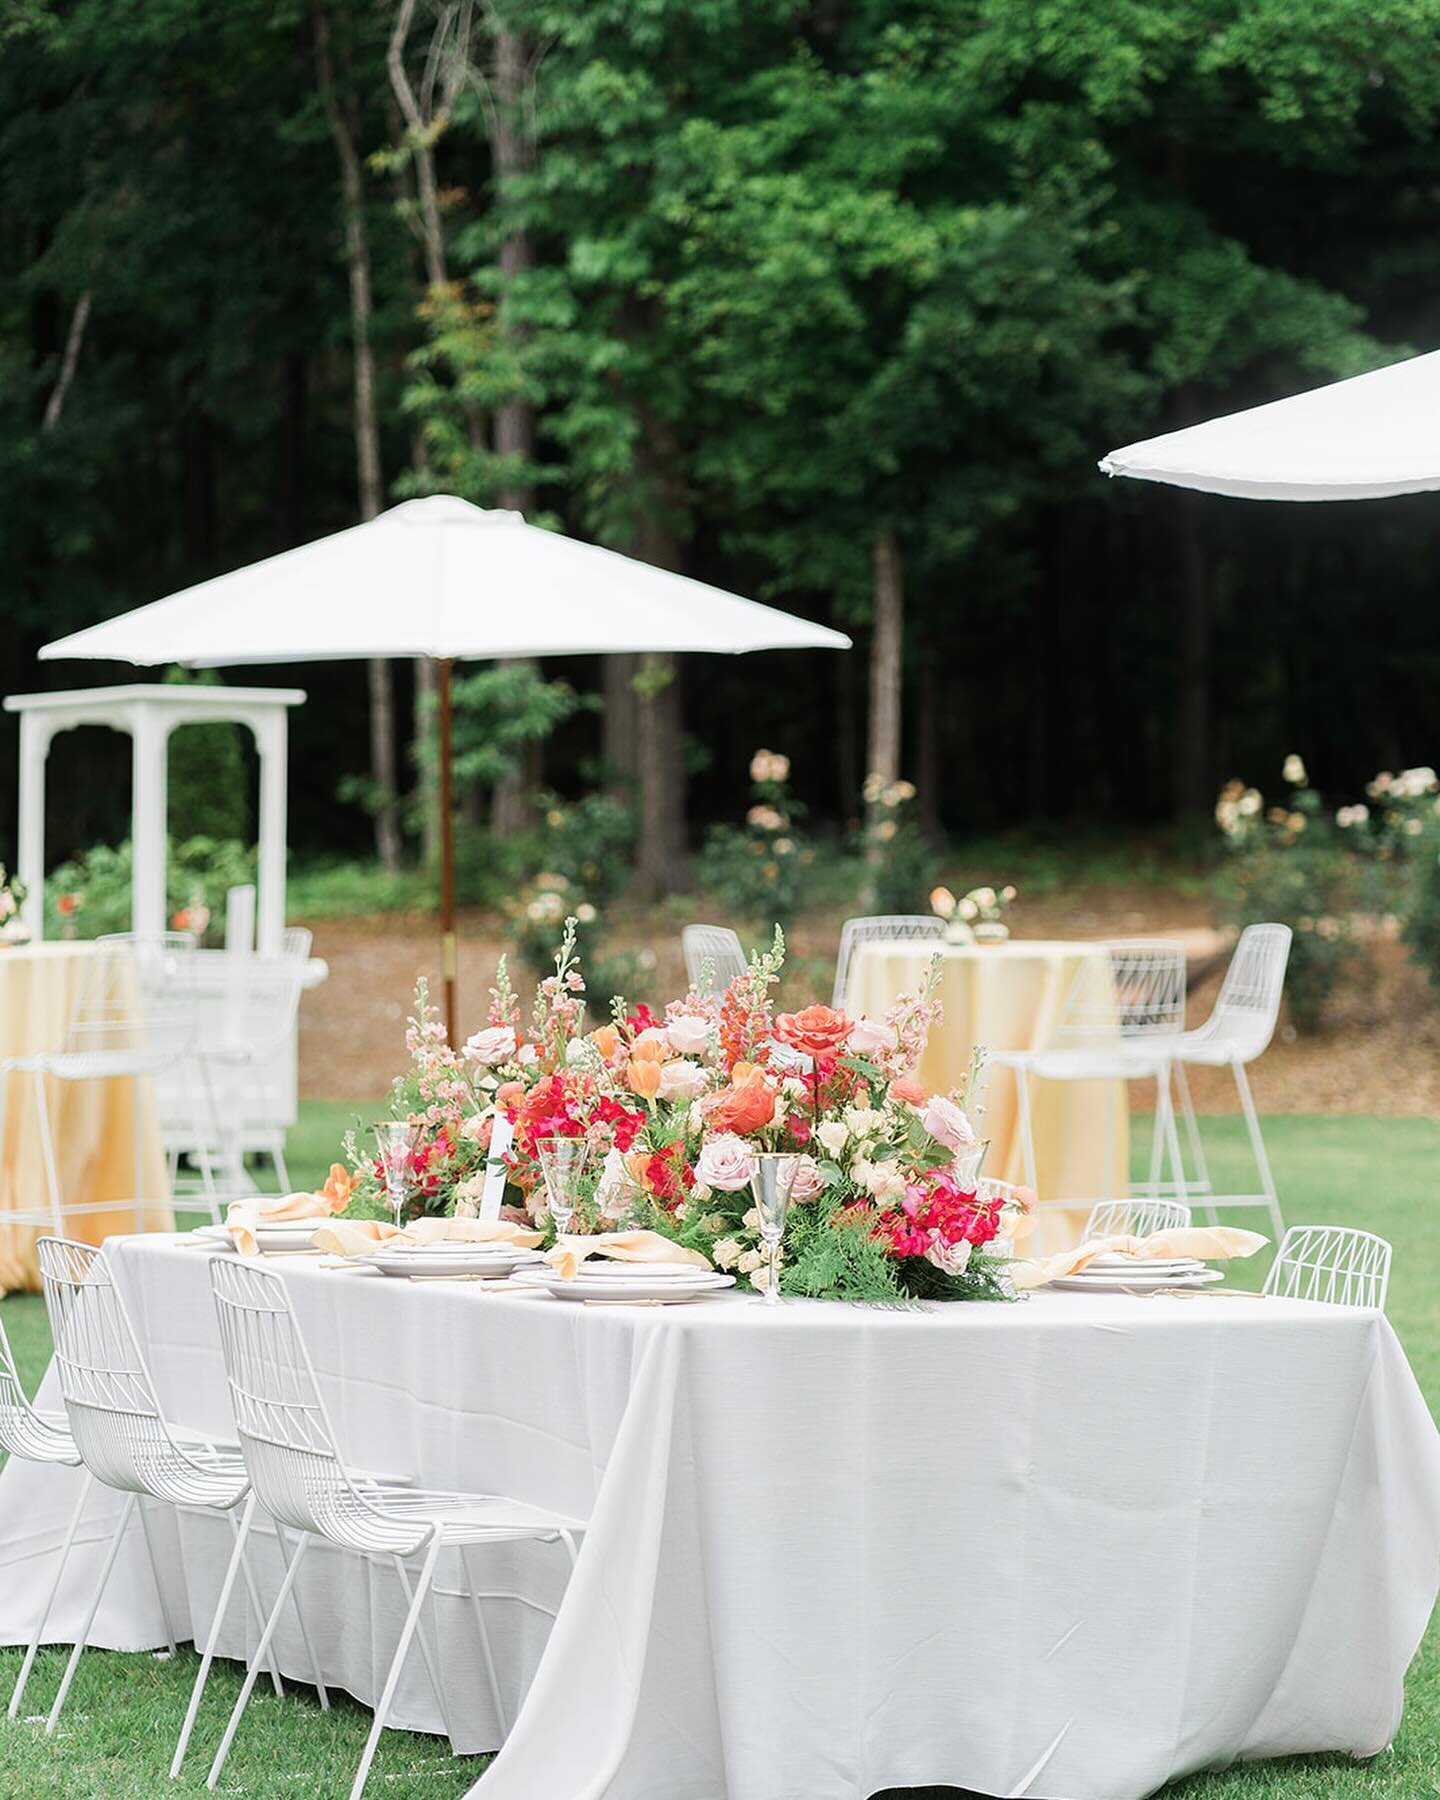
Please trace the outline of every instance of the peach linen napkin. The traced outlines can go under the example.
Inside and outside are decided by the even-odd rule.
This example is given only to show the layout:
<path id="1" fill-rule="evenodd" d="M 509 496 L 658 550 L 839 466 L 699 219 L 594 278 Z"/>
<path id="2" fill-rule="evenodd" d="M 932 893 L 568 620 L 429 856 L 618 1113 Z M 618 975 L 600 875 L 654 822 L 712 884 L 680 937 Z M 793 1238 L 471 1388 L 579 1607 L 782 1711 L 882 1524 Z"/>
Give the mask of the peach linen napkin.
<path id="1" fill-rule="evenodd" d="M 321 1226 L 310 1241 L 316 1249 L 346 1257 L 364 1254 L 384 1244 L 423 1246 L 444 1242 L 505 1243 L 520 1249 L 536 1249 L 542 1241 L 542 1233 L 504 1220 L 426 1217 L 413 1221 L 399 1232 L 394 1225 L 378 1219 L 335 1219 Z"/>
<path id="2" fill-rule="evenodd" d="M 314 1218 L 318 1224 L 331 1216 L 331 1204 L 322 1194 L 297 1192 L 281 1196 L 262 1196 L 233 1203 L 228 1207 L 225 1222 L 241 1255 L 252 1256 L 258 1254 L 256 1230 L 268 1225 Z"/>
<path id="3" fill-rule="evenodd" d="M 584 1261 L 593 1256 L 601 1256 L 621 1262 L 687 1264 L 708 1271 L 713 1266 L 701 1252 L 686 1248 L 654 1231 L 637 1229 L 628 1231 L 561 1237 L 546 1254 L 546 1260 L 567 1280 L 572 1279 Z"/>
<path id="4" fill-rule="evenodd" d="M 1009 1267 L 1009 1278 L 1017 1289 L 1032 1289 L 1077 1272 L 1100 1255 L 1116 1255 L 1133 1259 L 1138 1265 L 1148 1261 L 1190 1257 L 1203 1261 L 1225 1260 L 1253 1255 L 1270 1241 L 1262 1234 L 1235 1228 L 1214 1226 L 1174 1228 L 1142 1238 L 1120 1235 L 1088 1240 L 1070 1249 L 1042 1259 L 1016 1261 Z"/>

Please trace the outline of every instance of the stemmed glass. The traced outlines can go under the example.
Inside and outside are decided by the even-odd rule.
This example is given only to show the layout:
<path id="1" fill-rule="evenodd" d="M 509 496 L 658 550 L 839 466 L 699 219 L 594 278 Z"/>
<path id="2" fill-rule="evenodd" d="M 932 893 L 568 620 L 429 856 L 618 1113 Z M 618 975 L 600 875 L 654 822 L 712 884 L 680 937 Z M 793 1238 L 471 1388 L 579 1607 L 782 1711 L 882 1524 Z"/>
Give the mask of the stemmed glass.
<path id="1" fill-rule="evenodd" d="M 388 1200 L 394 1210 L 396 1230 L 403 1230 L 403 1214 L 409 1196 L 421 1126 L 416 1122 L 408 1120 L 385 1120 L 374 1127 L 380 1163 Z"/>
<path id="2" fill-rule="evenodd" d="M 799 1155 L 762 1152 L 755 1155 L 751 1183 L 760 1222 L 760 1235 L 768 1253 L 769 1273 L 766 1288 L 760 1303 L 771 1306 L 779 1303 L 779 1255 L 791 1192 L 801 1159 Z"/>
<path id="3" fill-rule="evenodd" d="M 567 1234 L 580 1197 L 580 1186 L 590 1158 L 591 1144 L 587 1138 L 549 1137 L 536 1140 L 549 1207 L 558 1235 Z"/>

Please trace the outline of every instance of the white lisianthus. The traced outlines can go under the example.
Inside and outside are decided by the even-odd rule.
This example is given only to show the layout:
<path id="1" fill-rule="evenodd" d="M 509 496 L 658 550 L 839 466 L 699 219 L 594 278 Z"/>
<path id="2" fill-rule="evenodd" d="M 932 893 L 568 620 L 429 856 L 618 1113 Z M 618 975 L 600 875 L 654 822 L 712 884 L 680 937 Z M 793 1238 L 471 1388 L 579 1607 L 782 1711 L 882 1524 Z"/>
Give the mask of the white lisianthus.
<path id="1" fill-rule="evenodd" d="M 668 1021 L 665 1030 L 665 1034 L 670 1046 L 680 1057 L 693 1057 L 702 1054 L 710 1042 L 711 1028 L 709 1021 L 700 1014 L 680 1014 Z"/>
<path id="2" fill-rule="evenodd" d="M 873 1133 L 882 1123 L 882 1114 L 867 1107 L 852 1106 L 846 1109 L 843 1115 L 845 1126 L 856 1139 L 861 1139 Z"/>
<path id="3" fill-rule="evenodd" d="M 481 1030 L 468 1039 L 462 1048 L 462 1054 L 467 1061 L 483 1067 L 491 1067 L 509 1060 L 517 1054 L 517 1038 L 514 1029 L 507 1026 L 495 1026 Z"/>
<path id="4" fill-rule="evenodd" d="M 825 1150 L 833 1157 L 838 1157 L 843 1150 L 849 1134 L 846 1124 L 839 1120 L 825 1120 L 817 1127 L 816 1134 Z"/>
<path id="5" fill-rule="evenodd" d="M 803 1101 L 808 1099 L 808 1090 L 805 1083 L 797 1077 L 789 1076 L 781 1083 L 781 1091 L 790 1101 Z"/>

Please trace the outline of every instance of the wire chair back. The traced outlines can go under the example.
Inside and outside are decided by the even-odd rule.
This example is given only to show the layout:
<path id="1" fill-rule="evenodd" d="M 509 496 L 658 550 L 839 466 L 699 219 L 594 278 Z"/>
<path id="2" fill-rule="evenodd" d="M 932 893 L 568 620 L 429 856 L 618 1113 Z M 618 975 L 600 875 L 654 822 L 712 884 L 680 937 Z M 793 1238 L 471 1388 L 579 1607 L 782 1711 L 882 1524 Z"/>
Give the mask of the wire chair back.
<path id="1" fill-rule="evenodd" d="M 1179 1034 L 1183 1028 L 1186 990 L 1185 952 L 1182 943 L 1167 939 L 1134 939 L 1109 942 L 1106 957 L 1086 956 L 1062 1005 L 1056 1028 L 1056 1046 L 1072 1047 Z"/>
<path id="2" fill-rule="evenodd" d="M 1100 1203 L 1093 1207 L 1082 1234 L 1082 1241 L 1111 1236 L 1146 1237 L 1159 1232 L 1187 1228 L 1192 1224 L 1192 1212 L 1190 1206 L 1178 1201 L 1147 1198 L 1134 1198 Z"/>
<path id="3" fill-rule="evenodd" d="M 730 928 L 704 924 L 689 924 L 682 929 L 681 938 L 687 981 L 700 994 L 723 993 L 736 978 L 745 973 L 748 963 L 738 935 Z"/>
<path id="4" fill-rule="evenodd" d="M 75 1464 L 80 1459 L 70 1433 L 40 1414 L 30 1403 L 25 1394 L 7 1335 L 0 1322 L 0 1450 L 29 1461 Z"/>
<path id="5" fill-rule="evenodd" d="M 308 960 L 311 954 L 313 943 L 313 934 L 310 929 L 298 926 L 284 928 L 280 937 L 279 954 L 283 957 L 295 959 L 302 962 Z"/>
<path id="6" fill-rule="evenodd" d="M 253 1267 L 237 1258 L 213 1257 L 209 1274 L 227 1379 L 242 1454 L 258 1501 L 281 1524 L 315 1534 L 350 1548 L 407 1554 L 425 1542 L 432 1530 L 427 1523 L 398 1521 L 368 1505 L 343 1463 L 322 1396 L 283 1281 L 274 1273 Z"/>
<path id="7" fill-rule="evenodd" d="M 198 1029 L 198 996 L 193 938 L 184 933 L 110 933 L 97 938 L 86 963 L 69 1024 L 65 1049 L 71 1054 L 149 1053 L 158 1058 L 179 1058 L 191 1046 Z"/>
<path id="8" fill-rule="evenodd" d="M 71 1431 L 82 1462 L 100 1481 L 123 1491 L 147 1494 L 180 1505 L 195 1502 L 229 1504 L 245 1490 L 228 1480 L 217 1497 L 215 1472 L 192 1461 L 177 1445 L 163 1413 L 139 1343 L 103 1252 L 92 1246 L 56 1237 L 41 1237 L 37 1247 L 60 1384 Z"/>
<path id="9" fill-rule="evenodd" d="M 304 959 L 291 956 L 268 958 L 252 954 L 240 954 L 228 959 L 234 966 L 226 970 L 224 1007 L 212 1036 L 208 1030 L 199 1047 L 206 1052 L 243 1060 L 256 1058 L 272 1048 L 288 1042 L 293 1031 L 304 980 Z"/>
<path id="10" fill-rule="evenodd" d="M 880 942 L 941 942 L 944 932 L 944 923 L 937 915 L 880 915 L 847 919 L 842 926 L 831 1003 L 836 1009 L 843 1005 L 852 961 L 856 950 L 862 945 Z"/>
<path id="11" fill-rule="evenodd" d="M 1283 923 L 1248 925 L 1240 936 L 1209 1021 L 1202 1029 L 1209 1039 L 1232 1043 L 1247 1062 L 1259 1056 L 1268 1046 L 1277 1023 L 1292 940 L 1292 929 Z"/>
<path id="12" fill-rule="evenodd" d="M 1374 1234 L 1342 1227 L 1298 1226 L 1288 1229 L 1264 1284 L 1264 1293 L 1278 1296 L 1384 1310 L 1392 1257 L 1391 1244 Z"/>

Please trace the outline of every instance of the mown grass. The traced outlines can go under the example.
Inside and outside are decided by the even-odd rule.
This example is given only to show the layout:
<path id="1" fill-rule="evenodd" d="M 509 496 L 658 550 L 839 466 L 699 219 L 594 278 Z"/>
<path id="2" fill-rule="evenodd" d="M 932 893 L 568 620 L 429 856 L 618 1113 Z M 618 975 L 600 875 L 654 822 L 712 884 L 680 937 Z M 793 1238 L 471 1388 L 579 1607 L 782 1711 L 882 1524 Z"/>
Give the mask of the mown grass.
<path id="1" fill-rule="evenodd" d="M 1434 1411 L 1440 1404 L 1440 1121 L 1287 1117 L 1268 1122 L 1267 1133 L 1287 1214 L 1292 1221 L 1360 1225 L 1389 1237 L 1397 1251 L 1388 1310 Z M 237 1665 L 217 1665 L 185 1775 L 173 1785 L 164 1776 L 195 1669 L 195 1654 L 186 1647 L 174 1660 L 144 1655 L 86 1654 L 57 1736 L 47 1741 L 37 1720 L 0 1721 L 0 1800 L 150 1800 L 162 1793 L 201 1795 L 210 1754 L 242 1677 Z M 1440 1631 L 1434 1624 L 1408 1678 L 1406 1717 L 1392 1751 L 1364 1765 L 1329 1756 L 1246 1765 L 1172 1784 L 1165 1800 L 1420 1800 L 1440 1796 Z M 371 1715 L 342 1697 L 325 1716 L 304 1688 L 282 1702 L 259 1688 L 219 1788 L 222 1794 L 264 1796 L 345 1794 Z M 484 1758 L 452 1758 L 443 1739 L 390 1731 L 383 1738 L 368 1791 L 402 1800 L 462 1795 L 484 1769 Z M 291 1143 L 292 1174 L 308 1183 L 323 1174 L 347 1125 L 370 1118 L 372 1106 L 308 1102 Z M 10 1297 L 0 1310 L 28 1383 L 38 1381 L 49 1352 L 42 1307 L 33 1297 Z M 1217 1148 L 1213 1159 L 1220 1182 L 1239 1179 L 1244 1165 L 1237 1119 L 1206 1121 Z M 38 1659 L 26 1706 L 39 1712 L 55 1689 L 66 1653 L 55 1649 Z M 7 1697 L 20 1652 L 0 1651 L 0 1696 Z M 905 1800 L 957 1800 L 958 1789 L 910 1790 Z M 1263 1260 L 1237 1278 L 1256 1286 L 1265 1273 Z"/>

